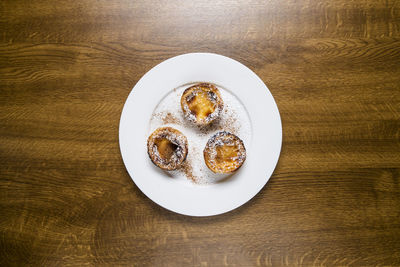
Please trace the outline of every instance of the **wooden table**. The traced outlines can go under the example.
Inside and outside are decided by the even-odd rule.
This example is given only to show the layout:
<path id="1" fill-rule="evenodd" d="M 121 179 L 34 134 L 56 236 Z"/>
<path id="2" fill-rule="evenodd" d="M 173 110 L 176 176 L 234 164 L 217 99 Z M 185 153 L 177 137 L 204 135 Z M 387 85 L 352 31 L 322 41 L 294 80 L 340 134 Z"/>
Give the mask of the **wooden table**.
<path id="1" fill-rule="evenodd" d="M 314 0 L 228 1 L 159 1 L 107 0 L 56 1 L 3 0 L 0 4 L 0 240 L 0 265 L 71 266 L 97 265 L 178 266 L 350 266 L 400 265 L 400 2 L 395 0 L 325 1 Z M 134 184 L 126 171 L 121 158 L 118 141 L 119 119 L 124 102 L 135 83 L 152 67 L 166 59 L 184 53 L 201 51 L 219 53 L 241 61 L 262 78 L 274 96 L 280 111 L 283 125 L 283 144 L 279 163 L 269 182 L 255 198 L 236 210 L 216 217 L 192 218 L 170 212 L 153 203 Z"/>

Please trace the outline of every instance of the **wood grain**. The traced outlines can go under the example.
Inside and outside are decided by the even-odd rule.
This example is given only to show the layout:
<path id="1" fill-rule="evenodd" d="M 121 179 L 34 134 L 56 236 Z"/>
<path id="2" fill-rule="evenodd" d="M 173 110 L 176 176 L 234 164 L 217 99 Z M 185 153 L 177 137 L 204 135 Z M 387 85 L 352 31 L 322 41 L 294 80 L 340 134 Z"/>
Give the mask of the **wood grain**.
<path id="1" fill-rule="evenodd" d="M 147 1 L 115 0 L 50 1 L 3 0 L 0 6 L 0 266 L 102 266 L 106 265 L 169 266 L 400 266 L 400 2 L 395 0 L 325 1 L 320 0 L 260 1 Z M 118 122 L 124 102 L 131 89 L 144 73 L 163 60 L 179 54 L 198 51 L 219 53 L 239 60 L 260 76 L 274 96 L 281 114 L 283 126 L 283 146 L 278 166 L 266 187 L 249 203 L 227 214 L 204 218 L 193 218 L 174 214 L 156 205 L 139 191 L 125 170 L 118 147 Z"/>

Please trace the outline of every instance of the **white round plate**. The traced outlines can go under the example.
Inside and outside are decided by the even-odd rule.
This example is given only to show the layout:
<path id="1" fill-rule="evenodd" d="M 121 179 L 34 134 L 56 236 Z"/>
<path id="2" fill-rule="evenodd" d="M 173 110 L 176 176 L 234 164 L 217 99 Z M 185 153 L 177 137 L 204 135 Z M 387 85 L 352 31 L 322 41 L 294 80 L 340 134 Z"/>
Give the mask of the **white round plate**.
<path id="1" fill-rule="evenodd" d="M 119 140 L 122 157 L 128 172 L 135 183 L 143 193 L 156 203 L 167 209 L 181 214 L 193 216 L 211 216 L 227 212 L 241 206 L 252 198 L 260 191 L 270 178 L 277 163 L 281 149 L 282 137 L 282 130 L 279 112 L 276 104 L 269 90 L 260 78 L 248 68 L 239 62 L 224 56 L 208 53 L 190 53 L 171 58 L 159 64 L 146 73 L 137 83 L 127 98 L 121 115 L 119 133 Z M 148 126 L 154 109 L 161 100 L 165 96 L 175 88 L 197 81 L 209 82 L 225 87 L 239 99 L 247 111 L 250 119 L 252 132 L 251 143 L 246 145 L 247 155 L 245 164 L 233 175 L 234 179 L 230 178 L 218 183 L 207 185 L 196 185 L 190 186 L 172 179 L 153 166 L 147 154 L 147 148 Z"/>

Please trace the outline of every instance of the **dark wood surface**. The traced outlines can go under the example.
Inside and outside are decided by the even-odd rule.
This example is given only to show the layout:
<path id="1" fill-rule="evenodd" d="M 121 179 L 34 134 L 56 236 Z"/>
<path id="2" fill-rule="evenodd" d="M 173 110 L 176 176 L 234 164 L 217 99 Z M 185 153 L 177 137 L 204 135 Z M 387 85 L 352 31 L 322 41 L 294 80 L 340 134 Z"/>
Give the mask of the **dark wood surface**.
<path id="1" fill-rule="evenodd" d="M 229 1 L 157 1 L 109 0 L 54 1 L 2 0 L 0 7 L 0 266 L 68 266 L 103 265 L 178 266 L 400 266 L 400 2 L 392 0 L 328 1 L 313 0 Z M 231 57 L 247 65 L 267 84 L 279 107 L 283 125 L 283 146 L 278 166 L 265 188 L 251 201 L 234 211 L 215 217 L 193 218 L 175 214 L 160 207 L 144 196 L 134 184 L 124 168 L 118 145 L 118 124 L 123 104 L 133 86 L 149 69 L 167 58 L 187 52 L 215 52 Z"/>

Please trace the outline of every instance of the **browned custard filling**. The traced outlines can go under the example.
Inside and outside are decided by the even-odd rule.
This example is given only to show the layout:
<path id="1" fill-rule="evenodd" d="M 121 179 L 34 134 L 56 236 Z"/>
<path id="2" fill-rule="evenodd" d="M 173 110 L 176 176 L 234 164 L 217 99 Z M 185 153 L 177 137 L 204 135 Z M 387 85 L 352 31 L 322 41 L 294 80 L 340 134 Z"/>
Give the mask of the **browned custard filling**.
<path id="1" fill-rule="evenodd" d="M 239 151 L 237 147 L 232 145 L 224 145 L 222 146 L 217 146 L 216 148 L 216 152 L 217 154 L 215 160 L 217 165 L 225 166 L 223 167 L 225 168 L 235 163 L 235 159 L 239 156 Z"/>
<path id="2" fill-rule="evenodd" d="M 147 142 L 148 154 L 150 158 L 154 164 L 162 169 L 167 170 L 174 170 L 181 166 L 186 158 L 188 150 L 188 143 L 186 137 L 179 131 L 171 127 L 162 127 L 155 130 L 149 137 Z"/>
<path id="3" fill-rule="evenodd" d="M 181 100 L 181 108 L 184 113 L 185 117 L 190 121 L 200 126 L 208 124 L 217 119 L 221 112 L 223 108 L 223 102 L 218 89 L 214 85 L 207 83 L 201 83 L 190 87 L 186 89 L 182 95 Z"/>
<path id="4" fill-rule="evenodd" d="M 158 152 L 160 156 L 163 160 L 168 161 L 172 158 L 173 154 L 176 153 L 177 150 L 179 146 L 173 143 L 169 140 L 166 138 L 157 138 L 154 143 L 157 146 Z"/>
<path id="5" fill-rule="evenodd" d="M 210 170 L 216 173 L 230 173 L 235 171 L 242 166 L 246 158 L 246 151 L 243 142 L 240 138 L 235 135 L 225 131 L 221 132 L 218 132 L 209 139 L 203 152 L 206 165 L 207 165 Z"/>

